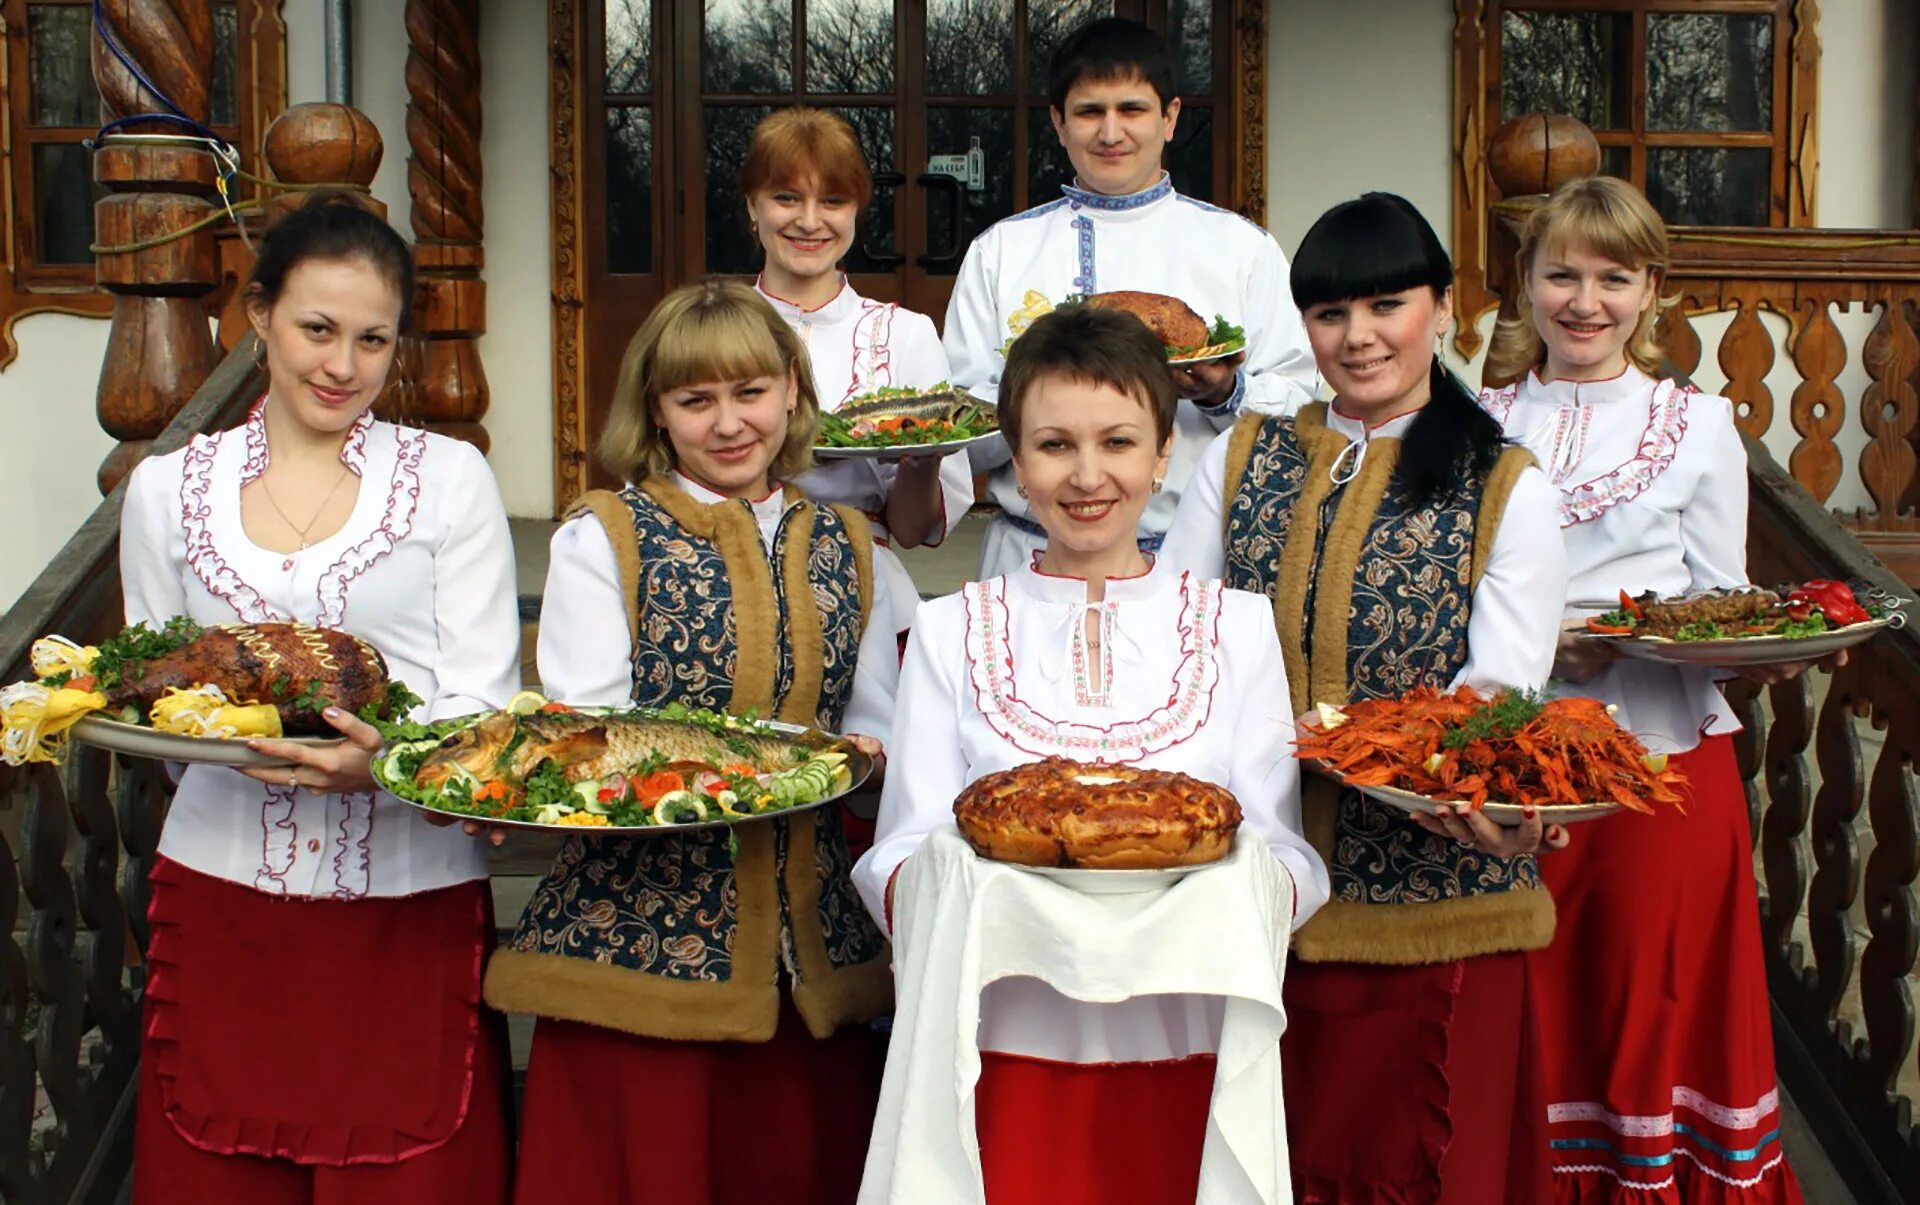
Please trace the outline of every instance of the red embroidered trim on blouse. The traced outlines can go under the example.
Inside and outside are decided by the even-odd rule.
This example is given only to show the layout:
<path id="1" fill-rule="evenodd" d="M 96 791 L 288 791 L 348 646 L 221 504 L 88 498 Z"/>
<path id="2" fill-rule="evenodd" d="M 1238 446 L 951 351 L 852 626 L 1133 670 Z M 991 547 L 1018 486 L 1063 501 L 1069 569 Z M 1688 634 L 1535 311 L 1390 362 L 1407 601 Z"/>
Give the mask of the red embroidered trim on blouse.
<path id="1" fill-rule="evenodd" d="M 1649 401 L 1648 421 L 1634 456 L 1610 472 L 1561 489 L 1560 515 L 1562 528 L 1594 520 L 1612 508 L 1640 496 L 1671 466 L 1687 427 L 1687 408 L 1692 389 L 1677 386 L 1670 379 L 1657 382 Z"/>
<path id="2" fill-rule="evenodd" d="M 966 647 L 976 706 L 994 732 L 1028 754 L 1130 762 L 1169 749 L 1191 738 L 1210 715 L 1212 695 L 1219 676 L 1217 649 L 1222 585 L 1217 581 L 1203 583 L 1187 572 L 1181 579 L 1182 606 L 1178 626 L 1182 657 L 1172 676 L 1166 701 L 1146 716 L 1109 725 L 1086 724 L 1049 717 L 1019 696 L 1009 638 L 1005 579 L 972 584 L 965 589 Z"/>
<path id="3" fill-rule="evenodd" d="M 320 603 L 319 625 L 337 628 L 345 618 L 348 585 L 390 552 L 409 534 L 421 492 L 419 468 L 427 445 L 427 432 L 394 429 L 397 445 L 385 511 L 377 528 L 364 539 L 349 549 L 320 577 L 316 592 Z"/>
<path id="4" fill-rule="evenodd" d="M 890 343 L 892 321 L 896 307 L 888 303 L 863 301 L 863 313 L 854 323 L 852 343 L 852 368 L 849 385 L 841 402 L 875 389 L 893 385 Z"/>

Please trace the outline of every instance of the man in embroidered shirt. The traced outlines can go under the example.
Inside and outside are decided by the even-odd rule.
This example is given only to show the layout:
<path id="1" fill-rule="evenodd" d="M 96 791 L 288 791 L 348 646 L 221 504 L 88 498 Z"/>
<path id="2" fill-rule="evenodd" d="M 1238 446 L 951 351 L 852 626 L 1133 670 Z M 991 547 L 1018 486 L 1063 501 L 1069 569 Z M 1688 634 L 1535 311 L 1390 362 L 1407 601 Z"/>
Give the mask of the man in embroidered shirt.
<path id="1" fill-rule="evenodd" d="M 1313 398 L 1316 382 L 1313 357 L 1288 287 L 1288 263 L 1271 234 L 1240 216 L 1175 192 L 1161 159 L 1181 114 L 1168 49 L 1160 37 L 1135 22 L 1110 17 L 1082 26 L 1061 43 L 1050 67 L 1048 83 L 1053 125 L 1076 173 L 1064 196 L 995 224 L 969 247 L 948 307 L 943 340 L 956 384 L 989 401 L 996 398 L 1012 321 L 1039 299 L 1056 304 L 1067 295 L 1137 289 L 1178 297 L 1210 323 L 1217 315 L 1246 330 L 1248 345 L 1243 354 L 1172 370 L 1180 401 L 1171 462 L 1162 493 L 1151 500 L 1139 523 L 1141 548 L 1155 550 L 1171 521 L 1181 490 L 1206 444 L 1245 408 L 1285 415 Z M 985 579 L 1022 567 L 1046 541 L 1016 489 L 1007 449 L 997 441 L 975 459 L 976 470 L 989 472 L 988 496 L 1002 509 L 984 541 L 981 575 Z"/>

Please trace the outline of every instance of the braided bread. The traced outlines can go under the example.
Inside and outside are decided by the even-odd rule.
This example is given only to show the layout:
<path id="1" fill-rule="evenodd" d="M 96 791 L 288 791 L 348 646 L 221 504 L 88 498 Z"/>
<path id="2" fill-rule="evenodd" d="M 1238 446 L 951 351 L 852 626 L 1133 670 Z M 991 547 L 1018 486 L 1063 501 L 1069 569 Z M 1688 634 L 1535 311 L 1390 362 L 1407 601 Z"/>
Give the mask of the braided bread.
<path id="1" fill-rule="evenodd" d="M 980 777 L 957 797 L 953 810 L 960 832 L 978 854 L 989 859 L 1027 865 L 1108 869 L 1142 869 L 1197 864 L 1217 860 L 1228 852 L 1243 813 L 1233 795 L 1221 787 L 1180 774 L 1109 763 L 1088 763 L 1052 758 Z"/>

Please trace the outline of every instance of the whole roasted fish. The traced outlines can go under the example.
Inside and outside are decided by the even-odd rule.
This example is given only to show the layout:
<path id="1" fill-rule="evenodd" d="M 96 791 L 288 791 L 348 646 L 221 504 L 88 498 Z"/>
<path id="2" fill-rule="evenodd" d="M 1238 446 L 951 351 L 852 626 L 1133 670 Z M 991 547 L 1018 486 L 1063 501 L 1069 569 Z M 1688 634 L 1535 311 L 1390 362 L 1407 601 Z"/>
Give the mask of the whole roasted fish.
<path id="1" fill-rule="evenodd" d="M 755 731 L 748 727 L 715 731 L 701 725 L 639 715 L 581 713 L 560 711 L 518 715 L 502 711 L 451 735 L 421 761 L 414 782 L 426 788 L 463 775 L 482 782 L 522 782 L 545 761 L 554 761 L 571 783 L 600 779 L 615 773 L 631 774 L 650 762 L 699 763 L 715 768 L 751 764 L 756 773 L 770 773 L 799 765 L 818 745 Z"/>

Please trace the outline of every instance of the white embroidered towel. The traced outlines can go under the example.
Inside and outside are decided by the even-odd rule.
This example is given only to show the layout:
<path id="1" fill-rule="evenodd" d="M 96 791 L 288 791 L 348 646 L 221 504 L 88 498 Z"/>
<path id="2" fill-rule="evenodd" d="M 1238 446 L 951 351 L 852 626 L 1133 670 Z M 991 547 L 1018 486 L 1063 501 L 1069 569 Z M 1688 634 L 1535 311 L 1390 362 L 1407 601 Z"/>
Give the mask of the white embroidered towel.
<path id="1" fill-rule="evenodd" d="M 1051 879 L 978 858 L 952 827 L 934 833 L 900 870 L 895 897 L 896 1013 L 881 1099 L 859 1198 L 860 1204 L 975 1205 L 985 1200 L 973 1104 L 981 1066 L 977 1038 L 982 988 L 1005 977 L 1032 976 L 1074 1000 L 1106 1004 L 1144 995 L 1207 995 L 1224 999 L 1215 1077 L 1197 1200 L 1202 1205 L 1286 1205 L 1291 1199 L 1278 1046 L 1286 1022 L 1281 997 L 1293 900 L 1291 877 L 1256 836 L 1243 830 L 1229 857 L 1158 890 L 1121 894 L 1083 894 Z"/>

